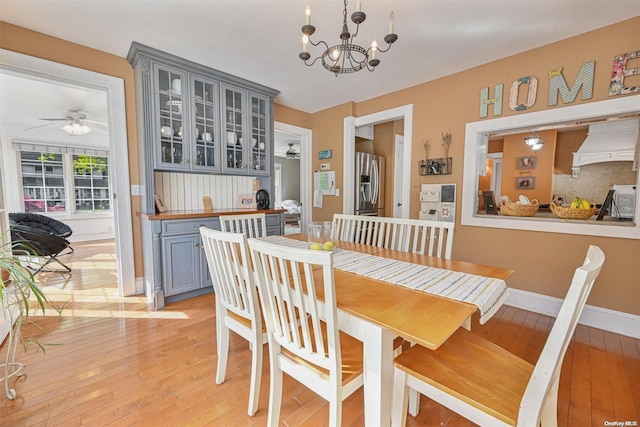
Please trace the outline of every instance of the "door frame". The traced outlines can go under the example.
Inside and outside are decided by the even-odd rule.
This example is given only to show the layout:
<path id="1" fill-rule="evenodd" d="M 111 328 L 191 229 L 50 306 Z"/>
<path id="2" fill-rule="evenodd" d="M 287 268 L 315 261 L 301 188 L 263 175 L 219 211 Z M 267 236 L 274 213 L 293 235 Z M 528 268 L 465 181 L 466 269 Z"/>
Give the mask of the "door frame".
<path id="1" fill-rule="evenodd" d="M 354 168 L 355 162 L 355 128 L 360 126 L 371 125 L 402 119 L 404 119 L 404 129 L 403 134 L 405 140 L 403 153 L 404 153 L 402 172 L 404 185 L 402 191 L 402 218 L 409 218 L 410 210 L 410 185 L 407 184 L 411 182 L 411 153 L 413 104 L 406 105 L 360 117 L 349 116 L 344 118 L 343 139 L 343 153 L 344 157 L 343 172 L 343 213 L 348 214 L 354 214 L 354 208 L 355 198 L 354 194 L 355 188 Z"/>
<path id="2" fill-rule="evenodd" d="M 274 123 L 274 130 L 285 132 L 296 135 L 300 138 L 300 201 L 302 205 L 301 220 L 300 224 L 302 233 L 307 233 L 307 226 L 311 221 L 312 200 L 311 197 L 311 187 L 312 183 L 311 179 L 313 175 L 312 170 L 312 160 L 311 156 L 312 138 L 312 133 L 311 129 L 296 126 L 276 121 Z"/>
<path id="3" fill-rule="evenodd" d="M 404 136 L 402 135 L 394 134 L 394 181 L 393 179 L 394 187 L 393 200 L 392 213 L 393 217 L 401 217 L 403 211 L 402 207 L 402 198 L 401 196 L 404 185 L 403 167 L 404 159 Z M 398 207 L 400 212 L 400 216 L 396 216 L 396 212 Z M 399 202 L 401 206 L 397 206 Z"/>
<path id="4" fill-rule="evenodd" d="M 104 91 L 106 95 L 109 131 L 110 167 L 114 183 L 112 200 L 113 204 L 118 290 L 120 296 L 128 296 L 137 294 L 135 275 L 130 187 L 124 85 L 123 79 L 11 51 L 0 49 L 0 64 L 4 68 L 40 79 L 89 88 L 87 89 Z"/>

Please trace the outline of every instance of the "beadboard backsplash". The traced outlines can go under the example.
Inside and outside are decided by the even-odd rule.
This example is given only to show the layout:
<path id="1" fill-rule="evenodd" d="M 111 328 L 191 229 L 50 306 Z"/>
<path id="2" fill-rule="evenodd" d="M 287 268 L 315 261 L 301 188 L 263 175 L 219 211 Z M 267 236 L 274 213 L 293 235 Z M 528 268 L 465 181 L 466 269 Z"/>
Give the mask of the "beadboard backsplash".
<path id="1" fill-rule="evenodd" d="M 186 210 L 203 209 L 202 196 L 210 196 L 214 209 L 231 208 L 237 207 L 238 196 L 256 193 L 253 189 L 254 177 L 217 175 L 189 174 L 166 172 L 155 172 L 156 194 L 161 195 L 165 204 L 169 210 Z"/>

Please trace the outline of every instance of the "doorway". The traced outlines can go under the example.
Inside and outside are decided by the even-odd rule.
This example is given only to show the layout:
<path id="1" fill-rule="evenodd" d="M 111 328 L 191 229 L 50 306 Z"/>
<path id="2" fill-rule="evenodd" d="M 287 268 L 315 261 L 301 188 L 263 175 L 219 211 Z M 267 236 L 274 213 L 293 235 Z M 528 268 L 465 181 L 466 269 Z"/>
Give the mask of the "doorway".
<path id="1" fill-rule="evenodd" d="M 344 139 L 343 190 L 343 213 L 354 214 L 355 200 L 355 179 L 354 175 L 355 153 L 355 127 L 371 125 L 402 119 L 404 120 L 404 139 L 403 150 L 402 173 L 401 177 L 404 184 L 401 193 L 399 210 L 400 218 L 409 218 L 410 210 L 410 186 L 405 184 L 410 183 L 411 171 L 411 149 L 413 104 L 403 106 L 360 117 L 349 116 L 344 118 Z"/>
<path id="2" fill-rule="evenodd" d="M 136 287 L 133 248 L 133 239 L 128 160 L 128 150 L 125 115 L 124 83 L 122 79 L 1 49 L 0 50 L 0 72 L 23 76 L 28 79 L 53 82 L 66 86 L 86 88 L 87 90 L 104 92 L 107 104 L 109 151 L 109 161 L 113 178 L 111 201 L 113 207 L 119 296 L 136 295 Z M 16 169 L 17 165 L 12 163 L 7 156 L 3 156 L 3 169 L 11 168 Z"/>
<path id="3" fill-rule="evenodd" d="M 312 204 L 311 197 L 311 177 L 313 176 L 311 162 L 312 131 L 309 129 L 283 123 L 275 121 L 274 126 L 274 130 L 287 134 L 291 137 L 298 139 L 300 144 L 300 196 L 301 208 L 299 225 L 302 233 L 307 233 L 307 226 L 311 220 L 311 208 Z"/>

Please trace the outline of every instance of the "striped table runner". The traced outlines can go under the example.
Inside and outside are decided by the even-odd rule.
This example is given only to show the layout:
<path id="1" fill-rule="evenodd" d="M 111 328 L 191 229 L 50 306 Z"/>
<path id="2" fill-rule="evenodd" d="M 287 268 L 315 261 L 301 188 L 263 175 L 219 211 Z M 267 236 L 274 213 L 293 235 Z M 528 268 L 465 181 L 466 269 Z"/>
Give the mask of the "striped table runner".
<path id="1" fill-rule="evenodd" d="M 509 291 L 504 280 L 486 277 L 416 264 L 337 248 L 334 252 L 334 267 L 340 270 L 402 286 L 426 292 L 432 294 L 476 305 L 480 311 L 480 323 L 483 324 L 491 318 L 508 297 Z M 260 239 L 276 244 L 303 249 L 308 247 L 307 242 L 287 238 L 280 236 L 270 236 Z"/>

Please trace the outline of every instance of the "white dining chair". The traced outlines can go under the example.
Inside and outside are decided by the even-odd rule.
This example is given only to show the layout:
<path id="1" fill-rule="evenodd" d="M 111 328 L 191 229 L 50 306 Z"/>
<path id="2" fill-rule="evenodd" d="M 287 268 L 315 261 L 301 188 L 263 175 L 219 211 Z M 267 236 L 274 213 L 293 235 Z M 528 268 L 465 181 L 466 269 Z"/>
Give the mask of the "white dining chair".
<path id="1" fill-rule="evenodd" d="M 232 215 L 222 215 L 219 217 L 221 225 L 221 230 L 227 232 L 244 233 L 249 238 L 262 237 L 266 237 L 266 215 L 263 213 L 256 213 L 254 214 Z"/>
<path id="2" fill-rule="evenodd" d="M 401 251 L 440 257 L 447 259 L 451 259 L 455 223 L 425 220 L 341 214 L 334 214 L 333 221 L 334 239 L 387 248 Z"/>
<path id="3" fill-rule="evenodd" d="M 283 373 L 286 373 L 325 399 L 329 402 L 329 426 L 341 426 L 342 401 L 363 385 L 363 346 L 361 342 L 338 330 L 332 253 L 306 250 L 277 245 L 250 238 L 249 244 L 256 275 L 268 338 L 270 365 L 270 396 L 268 414 L 268 426 L 278 426 L 282 396 Z M 317 292 L 324 294 L 324 301 L 318 301 Z"/>
<path id="4" fill-rule="evenodd" d="M 539 427 L 557 426 L 557 402 L 560 371 L 563 359 L 581 313 L 595 280 L 599 274 L 605 259 L 604 253 L 597 246 L 589 246 L 584 264 L 576 269 L 569 289 L 540 356 L 535 366 L 485 339 L 465 329 L 461 328 L 435 351 L 416 345 L 405 351 L 395 359 L 393 400 L 392 405 L 392 426 L 404 426 L 406 421 L 408 398 L 408 387 L 416 389 L 431 399 L 449 408 L 464 417 L 481 426 L 524 426 Z"/>
<path id="5" fill-rule="evenodd" d="M 233 331 L 248 341 L 252 352 L 248 414 L 252 416 L 257 412 L 262 371 L 263 347 L 266 340 L 254 277 L 249 255 L 246 236 L 241 233 L 231 233 L 213 230 L 205 227 L 199 227 L 208 265 L 212 278 L 215 294 L 216 316 L 216 339 L 218 360 L 217 364 L 216 383 L 221 385 L 225 379 L 229 347 L 229 330 Z"/>

